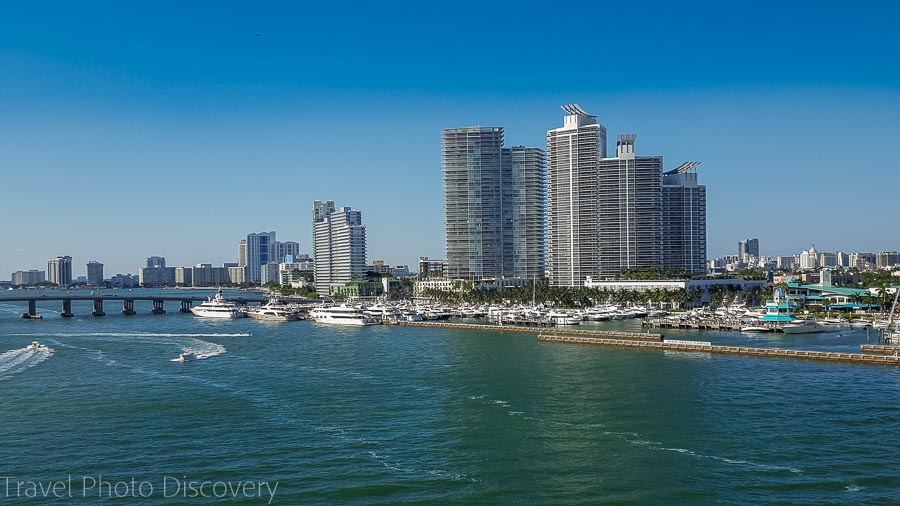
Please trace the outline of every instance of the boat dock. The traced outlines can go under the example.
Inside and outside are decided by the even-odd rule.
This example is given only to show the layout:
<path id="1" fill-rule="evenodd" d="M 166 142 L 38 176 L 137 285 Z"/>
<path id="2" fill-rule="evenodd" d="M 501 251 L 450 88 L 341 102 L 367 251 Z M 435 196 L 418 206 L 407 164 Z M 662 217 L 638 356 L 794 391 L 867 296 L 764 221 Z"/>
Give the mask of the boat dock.
<path id="1" fill-rule="evenodd" d="M 787 358 L 852 363 L 900 365 L 900 356 L 897 356 L 898 347 L 875 345 L 861 345 L 861 353 L 822 352 L 773 348 L 743 347 L 714 345 L 703 342 L 678 341 L 668 342 L 663 340 L 656 342 L 643 340 L 623 339 L 614 339 L 560 335 L 548 335 L 540 334 L 537 339 L 542 342 L 551 342 L 600 345 L 618 347 L 670 350 L 777 358 Z"/>
<path id="2" fill-rule="evenodd" d="M 557 335 L 576 336 L 591 338 L 626 339 L 636 341 L 661 342 L 663 338 L 662 334 L 595 330 L 582 330 L 564 327 L 558 327 L 553 330 Z M 508 325 L 488 325 L 433 322 L 410 322 L 404 321 L 392 323 L 397 325 L 462 330 L 468 330 L 534 333 L 536 329 L 531 327 Z"/>
<path id="3" fill-rule="evenodd" d="M 151 301 L 151 314 L 166 314 L 165 302 L 180 302 L 179 312 L 188 313 L 194 302 L 202 302 L 207 300 L 207 296 L 177 296 L 133 295 L 121 296 L 117 294 L 113 295 L 67 295 L 43 294 L 39 296 L 13 297 L 0 297 L 0 302 L 27 302 L 27 312 L 22 313 L 22 317 L 28 319 L 42 319 L 37 313 L 37 301 L 61 301 L 60 317 L 73 317 L 72 306 L 72 301 L 93 301 L 93 307 L 91 314 L 95 316 L 106 316 L 103 305 L 104 302 L 122 302 L 122 314 L 127 316 L 136 314 L 134 303 L 138 301 Z M 265 303 L 268 299 L 261 297 L 237 297 L 229 300 L 240 304 L 255 303 Z"/>

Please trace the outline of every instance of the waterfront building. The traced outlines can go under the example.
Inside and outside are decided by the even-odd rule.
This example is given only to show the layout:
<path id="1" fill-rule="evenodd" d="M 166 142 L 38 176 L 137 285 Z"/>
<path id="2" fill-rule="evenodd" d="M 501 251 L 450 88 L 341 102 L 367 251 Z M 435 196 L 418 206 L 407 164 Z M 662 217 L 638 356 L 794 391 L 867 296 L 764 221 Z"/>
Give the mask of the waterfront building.
<path id="1" fill-rule="evenodd" d="M 96 286 L 100 286 L 104 284 L 103 264 L 96 261 L 91 261 L 86 264 L 87 270 L 87 274 L 86 281 L 88 285 Z"/>
<path id="2" fill-rule="evenodd" d="M 745 293 L 751 293 L 766 289 L 768 282 L 764 280 L 749 280 L 741 278 L 715 278 L 711 279 L 669 280 L 597 280 L 589 279 L 585 281 L 584 287 L 611 290 L 609 291 L 624 290 L 640 292 L 659 289 L 670 290 L 685 290 L 689 292 L 699 289 L 700 295 L 699 303 L 702 305 L 710 303 L 712 293 L 718 290 L 728 289 L 732 291 L 741 291 Z"/>
<path id="3" fill-rule="evenodd" d="M 599 264 L 598 272 L 600 276 L 611 277 L 629 269 L 653 268 L 662 265 L 662 195 L 661 184 L 663 159 L 659 156 L 637 156 L 635 150 L 636 134 L 626 134 L 617 136 L 617 156 L 613 158 L 601 158 L 598 163 L 597 219 Z"/>
<path id="4" fill-rule="evenodd" d="M 193 286 L 193 269 L 189 267 L 175 267 L 175 282 L 176 286 Z"/>
<path id="5" fill-rule="evenodd" d="M 442 167 L 444 183 L 445 235 L 447 254 L 447 275 L 458 278 L 479 279 L 486 277 L 543 277 L 546 260 L 546 168 L 543 149 L 520 146 L 505 148 L 503 127 L 473 127 L 446 129 L 442 130 Z"/>
<path id="6" fill-rule="evenodd" d="M 110 286 L 114 288 L 131 288 L 138 287 L 140 283 L 139 277 L 131 274 L 124 274 L 118 273 L 110 278 Z"/>
<path id="7" fill-rule="evenodd" d="M 72 284 L 72 258 L 69 256 L 59 256 L 48 261 L 48 265 L 47 276 L 49 283 L 61 286 L 68 286 Z"/>
<path id="8" fill-rule="evenodd" d="M 408 277 L 412 276 L 407 265 L 402 265 L 392 266 L 388 265 L 382 260 L 373 260 L 372 264 L 367 267 L 367 272 L 373 272 L 382 276 L 387 275 L 395 278 Z"/>
<path id="9" fill-rule="evenodd" d="M 269 262 L 260 266 L 260 284 L 265 285 L 269 283 L 280 283 L 279 266 L 279 262 Z"/>
<path id="10" fill-rule="evenodd" d="M 588 276 L 596 277 L 600 274 L 599 247 L 600 230 L 598 216 L 600 195 L 598 175 L 598 160 L 606 157 L 606 128 L 597 122 L 596 117 L 587 113 L 578 104 L 562 105 L 565 114 L 563 127 L 547 131 L 548 215 L 548 262 L 547 269 L 551 286 L 578 287 Z"/>
<path id="11" fill-rule="evenodd" d="M 321 295 L 329 294 L 332 286 L 341 287 L 355 278 L 361 278 L 365 275 L 366 263 L 366 230 L 361 218 L 361 212 L 347 207 L 336 209 L 333 201 L 315 201 L 313 209 L 313 241 L 316 291 Z"/>
<path id="12" fill-rule="evenodd" d="M 245 271 L 245 267 L 237 266 L 227 266 L 228 276 L 228 282 L 234 284 L 240 285 L 246 283 Z"/>
<path id="13" fill-rule="evenodd" d="M 166 262 L 165 257 L 159 256 L 149 256 L 146 261 L 146 268 L 162 268 L 166 267 Z"/>
<path id="14" fill-rule="evenodd" d="M 421 280 L 437 278 L 445 278 L 447 271 L 447 264 L 446 260 L 440 259 L 431 259 L 426 256 L 418 258 L 418 264 L 417 279 Z"/>
<path id="15" fill-rule="evenodd" d="M 698 184 L 698 176 L 695 170 L 700 162 L 686 162 L 675 169 L 664 173 L 662 183 L 662 249 L 663 267 L 682 270 L 691 274 L 705 274 L 707 254 L 706 231 L 706 186 Z"/>
<path id="16" fill-rule="evenodd" d="M 45 271 L 31 269 L 27 271 L 16 271 L 11 274 L 11 284 L 17 286 L 31 286 L 41 284 L 46 281 Z"/>
<path id="17" fill-rule="evenodd" d="M 276 233 L 275 231 L 248 234 L 245 244 L 239 243 L 239 267 L 245 267 L 245 278 L 248 283 L 259 283 L 261 280 L 261 266 L 273 262 L 277 262 L 279 254 L 278 247 L 276 241 Z M 241 248 L 246 249 L 241 259 Z"/>
<path id="18" fill-rule="evenodd" d="M 805 250 L 800 253 L 799 260 L 799 268 L 802 270 L 816 270 L 819 266 L 819 257 L 814 245 L 808 250 Z"/>
<path id="19" fill-rule="evenodd" d="M 750 263 L 752 259 L 757 259 L 760 257 L 759 250 L 759 242 L 757 237 L 752 239 L 745 239 L 738 242 L 738 255 L 742 262 L 746 263 Z"/>
<path id="20" fill-rule="evenodd" d="M 139 285 L 145 287 L 172 286 L 176 285 L 176 268 L 161 266 L 155 267 L 143 267 L 139 269 Z M 164 258 L 162 262 L 164 266 Z"/>
<path id="21" fill-rule="evenodd" d="M 229 267 L 215 267 L 211 264 L 199 263 L 192 268 L 192 286 L 197 287 L 217 287 L 231 282 L 229 274 Z"/>

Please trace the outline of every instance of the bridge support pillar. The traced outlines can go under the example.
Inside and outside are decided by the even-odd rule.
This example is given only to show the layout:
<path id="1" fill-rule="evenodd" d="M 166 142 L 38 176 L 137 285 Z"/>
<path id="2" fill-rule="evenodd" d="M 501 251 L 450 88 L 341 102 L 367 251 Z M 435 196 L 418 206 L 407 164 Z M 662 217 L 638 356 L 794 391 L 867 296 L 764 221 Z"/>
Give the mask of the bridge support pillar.
<path id="1" fill-rule="evenodd" d="M 74 315 L 71 309 L 71 300 L 66 299 L 62 301 L 62 308 L 61 317 L 73 317 Z"/>
<path id="2" fill-rule="evenodd" d="M 136 314 L 134 307 L 134 299 L 123 299 L 123 305 L 122 314 L 128 316 Z"/>
<path id="3" fill-rule="evenodd" d="M 164 300 L 159 300 L 157 299 L 152 301 L 153 308 L 152 309 L 152 314 L 165 314 L 166 312 L 164 308 Z"/>
<path id="4" fill-rule="evenodd" d="M 103 299 L 95 299 L 93 302 L 93 308 L 92 315 L 97 317 L 101 316 L 105 316 L 105 312 L 103 310 Z"/>
<path id="5" fill-rule="evenodd" d="M 188 300 L 183 300 L 182 302 L 181 300 L 181 305 L 180 312 L 185 313 L 191 313 L 192 301 Z"/>

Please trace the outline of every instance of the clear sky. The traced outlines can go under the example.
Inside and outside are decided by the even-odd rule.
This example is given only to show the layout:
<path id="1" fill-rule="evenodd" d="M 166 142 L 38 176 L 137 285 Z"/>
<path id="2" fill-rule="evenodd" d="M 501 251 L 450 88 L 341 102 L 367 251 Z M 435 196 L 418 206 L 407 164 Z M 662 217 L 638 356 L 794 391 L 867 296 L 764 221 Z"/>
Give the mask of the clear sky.
<path id="1" fill-rule="evenodd" d="M 45 269 L 48 257 L 72 255 L 76 276 L 92 258 L 106 264 L 106 275 L 137 271 L 148 255 L 163 255 L 171 266 L 237 261 L 237 242 L 251 232 L 277 230 L 279 240 L 296 240 L 310 253 L 312 200 L 325 199 L 362 210 L 368 233 L 368 258 L 413 265 L 418 256 L 443 257 L 440 129 L 472 125 L 505 126 L 507 145 L 545 146 L 545 131 L 562 125 L 561 103 L 578 103 L 607 127 L 611 141 L 620 133 L 638 133 L 638 154 L 662 155 L 667 169 L 689 160 L 701 160 L 700 179 L 708 188 L 709 257 L 735 253 L 740 238 L 759 237 L 761 254 L 788 254 L 815 245 L 819 251 L 875 251 L 900 249 L 898 186 L 900 177 L 900 7 L 894 2 L 579 2 L 139 2 L 4 2 L 0 8 L 0 238 L 0 280 L 19 269 Z"/>

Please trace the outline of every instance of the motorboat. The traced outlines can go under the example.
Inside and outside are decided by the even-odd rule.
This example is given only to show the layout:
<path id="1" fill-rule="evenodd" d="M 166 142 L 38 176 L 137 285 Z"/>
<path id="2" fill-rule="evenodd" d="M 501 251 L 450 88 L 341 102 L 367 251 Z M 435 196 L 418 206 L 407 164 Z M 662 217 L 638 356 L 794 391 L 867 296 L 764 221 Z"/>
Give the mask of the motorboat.
<path id="1" fill-rule="evenodd" d="M 310 312 L 310 318 L 319 323 L 360 326 L 365 325 L 377 325 L 377 321 L 361 309 L 351 307 L 344 304 L 339 306 L 323 307 L 314 308 Z"/>
<path id="2" fill-rule="evenodd" d="M 273 321 L 295 321 L 299 319 L 298 313 L 288 306 L 283 304 L 276 299 L 270 299 L 267 303 L 256 308 L 251 309 L 246 312 L 246 316 L 253 319 Z"/>
<path id="3" fill-rule="evenodd" d="M 196 353 L 192 351 L 183 351 L 175 361 L 184 362 L 195 361 L 199 359 Z"/>
<path id="4" fill-rule="evenodd" d="M 562 312 L 551 312 L 546 315 L 550 322 L 556 325 L 576 325 L 581 324 L 581 316 L 575 316 L 571 314 Z"/>
<path id="5" fill-rule="evenodd" d="M 27 348 L 28 351 L 32 351 L 33 352 L 49 350 L 49 347 L 46 346 L 41 344 L 37 341 L 33 341 Z"/>
<path id="6" fill-rule="evenodd" d="M 190 308 L 191 312 L 197 316 L 209 318 L 241 318 L 246 316 L 246 312 L 239 306 L 236 303 L 225 300 L 222 290 L 218 290 L 214 297 L 208 297 L 207 301 L 202 303 L 198 306 Z"/>
<path id="7" fill-rule="evenodd" d="M 740 332 L 745 333 L 770 332 L 771 331 L 768 327 L 753 325 L 741 327 Z"/>
<path id="8" fill-rule="evenodd" d="M 782 331 L 787 334 L 797 334 L 823 332 L 825 329 L 814 319 L 798 320 L 783 324 Z"/>

